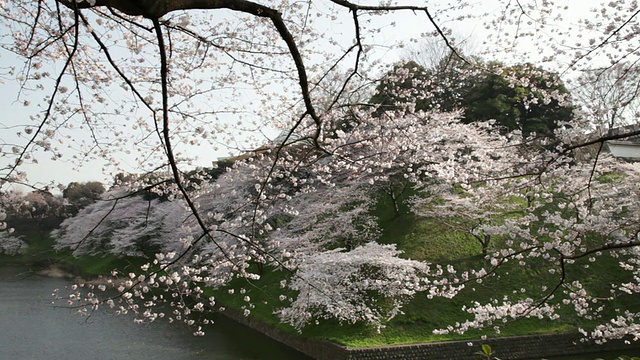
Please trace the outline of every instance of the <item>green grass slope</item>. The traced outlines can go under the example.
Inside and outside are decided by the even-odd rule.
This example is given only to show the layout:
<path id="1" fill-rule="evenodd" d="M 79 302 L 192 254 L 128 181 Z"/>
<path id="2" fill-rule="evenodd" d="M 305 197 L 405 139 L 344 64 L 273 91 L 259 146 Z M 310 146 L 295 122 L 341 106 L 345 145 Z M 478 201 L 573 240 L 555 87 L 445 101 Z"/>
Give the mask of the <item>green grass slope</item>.
<path id="1" fill-rule="evenodd" d="M 462 311 L 463 306 L 468 306 L 475 302 L 486 303 L 493 297 L 501 298 L 504 293 L 517 297 L 543 298 L 542 286 L 551 289 L 560 279 L 559 273 L 549 273 L 552 264 L 528 261 L 524 266 L 513 260 L 503 265 L 494 277 L 486 279 L 481 283 L 472 282 L 457 296 L 452 299 L 437 298 L 429 299 L 423 294 L 418 293 L 403 309 L 404 314 L 389 321 L 381 332 L 361 324 L 339 324 L 335 321 L 322 321 L 304 328 L 300 335 L 309 338 L 323 338 L 351 347 L 366 347 L 466 339 L 476 339 L 484 335 L 491 337 L 577 331 L 578 327 L 588 328 L 615 315 L 615 309 L 631 309 L 640 310 L 640 305 L 629 297 L 617 299 L 605 309 L 602 319 L 587 319 L 577 316 L 571 308 L 560 310 L 560 318 L 555 320 L 531 318 L 523 318 L 500 324 L 499 333 L 492 327 L 470 331 L 462 335 L 454 333 L 435 335 L 432 331 L 471 319 L 472 315 Z M 374 211 L 380 220 L 382 235 L 378 242 L 389 244 L 396 244 L 406 257 L 438 264 L 453 264 L 459 271 L 490 266 L 482 256 L 482 247 L 477 241 L 464 234 L 452 231 L 440 222 L 416 217 L 405 212 L 400 216 L 395 216 L 392 205 L 382 199 Z M 239 309 L 247 308 L 247 303 L 242 300 L 244 295 L 250 296 L 256 307 L 251 309 L 251 315 L 274 326 L 292 332 L 296 330 L 285 324 L 281 324 L 272 312 L 284 304 L 277 299 L 282 292 L 278 283 L 288 275 L 283 271 L 265 271 L 261 279 L 250 284 L 240 279 L 233 283 L 233 287 L 242 287 L 246 292 L 242 295 L 230 294 L 224 289 L 212 292 L 222 304 Z M 566 271 L 566 284 L 579 279 L 591 294 L 607 296 L 611 283 L 631 274 L 618 267 L 619 259 L 603 255 L 594 264 L 585 259 L 577 262 Z M 496 237 L 490 247 L 499 248 L 505 245 Z"/>

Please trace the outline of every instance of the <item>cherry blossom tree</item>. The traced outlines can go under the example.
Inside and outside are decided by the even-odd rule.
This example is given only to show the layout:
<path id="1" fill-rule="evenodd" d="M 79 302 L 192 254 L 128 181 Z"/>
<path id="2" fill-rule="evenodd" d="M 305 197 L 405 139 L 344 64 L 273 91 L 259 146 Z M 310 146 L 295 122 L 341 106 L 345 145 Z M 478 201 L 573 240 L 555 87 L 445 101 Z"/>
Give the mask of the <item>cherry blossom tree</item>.
<path id="1" fill-rule="evenodd" d="M 163 247 L 174 243 L 173 236 L 186 218 L 186 214 L 175 213 L 174 208 L 179 206 L 182 210 L 181 204 L 170 202 L 163 203 L 157 199 L 147 199 L 139 195 L 131 195 L 119 189 L 114 189 L 104 194 L 102 199 L 81 209 L 76 216 L 65 219 L 59 228 L 53 231 L 51 235 L 56 239 L 56 247 L 61 248 L 69 248 L 78 254 L 106 254 L 110 253 L 122 256 L 153 256 L 156 252 L 174 250 Z"/>
<path id="2" fill-rule="evenodd" d="M 429 272 L 429 266 L 422 262 L 398 258 L 399 252 L 394 245 L 381 245 L 371 242 L 347 252 L 342 249 L 329 250 L 311 255 L 298 269 L 298 274 L 288 287 L 299 292 L 298 297 L 287 307 L 280 310 L 279 315 L 282 320 L 290 323 L 299 329 L 309 322 L 324 318 L 336 318 L 341 321 L 353 323 L 363 321 L 371 324 L 381 329 L 382 323 L 391 319 L 401 312 L 402 304 L 416 294 L 429 289 L 429 278 L 435 278 Z"/>
<path id="3" fill-rule="evenodd" d="M 282 319 L 299 327 L 307 323 L 312 315 L 325 317 L 349 303 L 361 309 L 355 313 L 345 307 L 343 321 L 363 320 L 378 326 L 399 312 L 403 303 L 419 289 L 429 292 L 430 296 L 453 296 L 458 287 L 445 278 L 416 280 L 419 273 L 426 275 L 427 264 L 401 259 L 393 248 L 370 242 L 379 236 L 375 219 L 370 214 L 377 183 L 389 181 L 387 177 L 405 175 L 419 190 L 434 181 L 468 181 L 478 175 L 487 159 L 498 160 L 500 154 L 487 147 L 498 149 L 509 143 L 509 139 L 495 136 L 489 124 L 463 124 L 457 114 L 423 113 L 379 117 L 372 108 L 356 112 L 349 108 L 350 115 L 357 117 L 358 125 L 347 131 L 328 129 L 330 136 L 323 151 L 318 151 L 313 143 L 305 141 L 277 152 L 282 158 L 274 164 L 273 154 L 268 150 L 239 161 L 214 181 L 200 183 L 188 193 L 195 206 L 203 215 L 204 226 L 215 240 L 209 243 L 197 242 L 202 235 L 201 227 L 186 206 L 174 206 L 179 200 L 151 203 L 138 197 L 117 197 L 123 206 L 98 202 L 82 210 L 77 217 L 65 221 L 58 243 L 81 253 L 107 248 L 122 253 L 134 246 L 150 232 L 157 234 L 154 239 L 169 256 L 162 255 L 145 268 L 156 269 L 149 275 L 142 275 L 127 279 L 123 289 L 157 286 L 159 277 L 171 292 L 195 294 L 188 280 L 176 287 L 176 278 L 158 275 L 178 266 L 177 278 L 191 278 L 210 287 L 219 287 L 238 277 L 251 280 L 259 279 L 265 266 L 291 272 L 290 289 L 299 292 L 299 300 L 291 299 L 291 304 L 282 308 Z M 379 283 L 383 278 L 366 280 L 366 274 L 389 278 L 387 285 L 380 285 L 380 295 L 394 305 L 385 310 L 377 308 L 387 301 L 360 303 L 355 287 L 339 288 L 335 274 L 320 273 L 316 261 L 330 261 L 331 257 L 355 278 L 372 284 Z M 455 157 L 463 152 L 465 167 L 476 172 L 457 175 Z M 134 299 L 144 295 L 143 291 L 121 299 L 126 309 L 135 309 Z M 156 319 L 157 313 L 151 311 L 138 313 L 142 320 Z M 181 303 L 180 318 L 188 322 L 190 309 Z M 323 302 L 307 302 L 309 291 L 314 291 L 313 298 L 327 297 Z M 345 299 L 340 301 L 329 293 L 343 289 Z M 188 253 L 193 259 L 187 264 L 174 260 Z M 164 236 L 153 228 L 170 229 L 170 236 Z M 182 219 L 179 224 L 161 224 L 167 219 Z M 373 267 L 382 267 L 372 273 L 366 269 L 366 261 Z M 405 265 L 415 267 L 418 273 L 408 272 Z M 202 286 L 198 286 L 195 295 L 202 296 Z M 379 251 L 380 260 L 376 260 L 375 251 Z M 384 264 L 398 264 L 387 269 Z M 430 285 L 416 285 L 416 281 Z M 172 210 L 159 210 L 169 206 Z"/>
<path id="4" fill-rule="evenodd" d="M 480 246 L 482 256 L 486 255 L 490 247 L 492 235 L 482 230 L 488 226 L 495 226 L 511 216 L 521 214 L 526 210 L 524 198 L 516 184 L 497 183 L 489 181 L 485 183 L 472 185 L 464 184 L 435 184 L 429 187 L 429 196 L 415 196 L 412 202 L 413 212 L 417 215 L 442 222 L 446 227 L 452 231 L 461 233 L 477 242 Z"/>
<path id="5" fill-rule="evenodd" d="M 525 214 L 504 219 L 501 224 L 484 223 L 478 226 L 478 231 L 486 235 L 507 237 L 506 247 L 498 249 L 488 256 L 491 265 L 476 272 L 493 276 L 504 263 L 517 262 L 521 267 L 533 263 L 544 266 L 550 275 L 546 283 L 541 284 L 542 291 L 530 289 L 490 301 L 484 304 L 477 303 L 467 308 L 468 312 L 474 315 L 474 319 L 459 325 L 455 330 L 462 333 L 471 328 L 490 326 L 506 319 L 527 316 L 557 318 L 559 309 L 567 307 L 572 308 L 578 315 L 588 319 L 603 318 L 603 324 L 590 332 L 591 337 L 601 340 L 609 338 L 623 338 L 628 335 L 638 339 L 636 315 L 625 309 L 615 309 L 616 317 L 604 320 L 604 311 L 614 300 L 637 296 L 637 254 L 639 229 L 637 220 L 638 208 L 634 200 L 637 187 L 632 185 L 639 174 L 637 165 L 618 162 L 609 155 L 575 165 L 569 163 L 569 159 L 534 179 L 529 186 L 522 188 L 522 195 L 534 194 L 535 199 L 529 202 Z M 588 279 L 572 278 L 572 268 L 587 268 L 604 257 L 618 259 L 619 266 L 631 274 L 612 283 L 609 289 L 593 288 L 583 284 Z M 466 190 L 472 193 L 480 189 L 480 196 L 488 190 L 480 187 Z"/>
<path id="6" fill-rule="evenodd" d="M 636 64 L 638 4 L 630 1 L 613 2 L 595 9 L 598 22 L 588 15 L 566 27 L 556 26 L 571 10 L 566 2 L 540 4 L 535 1 L 495 1 L 497 12 L 478 11 L 468 4 L 359 3 L 342 0 L 297 2 L 229 0 L 137 1 L 109 0 L 18 0 L 1 4 L 2 48 L 25 62 L 8 68 L 6 77 L 15 77 L 19 84 L 18 98 L 26 107 L 37 105 L 32 121 L 16 125 L 2 139 L 2 182 L 27 183 L 23 166 L 45 154 L 55 159 L 69 157 L 77 163 L 102 158 L 119 172 L 131 158 L 140 173 L 159 174 L 151 184 L 143 181 L 107 192 L 102 200 L 80 211 L 88 222 L 68 221 L 57 235 L 62 246 L 89 253 L 101 249 L 131 255 L 158 251 L 139 272 L 115 273 L 106 282 L 118 291 L 117 297 L 104 296 L 105 285 L 74 286 L 66 300 L 88 313 L 105 304 L 120 313 L 134 313 L 140 322 L 166 318 L 197 326 L 194 318 L 216 302 L 205 295 L 204 287 L 220 287 L 237 278 L 254 282 L 266 266 L 290 272 L 290 290 L 315 299 L 307 306 L 294 297 L 281 310 L 283 320 L 300 325 L 328 315 L 347 321 L 363 320 L 375 325 L 399 312 L 403 301 L 421 291 L 431 296 L 454 297 L 466 284 L 495 276 L 506 263 L 545 260 L 556 277 L 553 283 L 529 295 L 500 294 L 465 308 L 476 317 L 454 329 L 461 332 L 511 317 L 538 316 L 553 318 L 564 305 L 584 316 L 600 310 L 593 301 L 622 294 L 637 295 L 638 210 L 628 194 L 637 193 L 637 172 L 633 165 L 619 164 L 600 152 L 585 160 L 575 155 L 580 148 L 640 134 L 634 131 L 592 136 L 590 119 L 582 113 L 568 123 L 557 123 L 554 144 L 536 142 L 521 133 L 495 134 L 491 117 L 466 125 L 457 110 L 416 109 L 416 100 L 434 96 L 422 91 L 387 109 L 356 100 L 355 95 L 382 73 L 377 34 L 397 16 L 421 16 L 426 32 L 439 37 L 454 55 L 457 47 L 442 23 L 479 19 L 489 28 L 487 57 L 506 54 L 525 57 L 540 56 L 542 65 L 557 68 L 561 75 L 572 76 L 598 62 Z M 488 253 L 487 267 L 457 273 L 451 265 L 429 273 L 425 263 L 401 258 L 395 247 L 374 244 L 378 232 L 370 215 L 371 193 L 401 177 L 419 195 L 460 186 L 470 197 L 465 218 L 477 219 L 500 212 L 509 200 L 502 197 L 493 207 L 486 197 L 487 186 L 505 189 L 528 201 L 522 215 L 496 222 L 481 222 L 471 234 L 505 238 L 504 246 Z M 247 136 L 270 127 L 284 131 L 280 140 L 248 154 L 214 181 L 185 176 L 197 153 L 209 153 L 221 143 L 242 150 Z M 566 269 L 584 259 L 597 261 L 600 253 L 620 257 L 620 266 L 633 276 L 611 286 L 612 294 L 592 296 L 577 279 L 569 280 Z M 596 338 L 638 336 L 636 311 L 623 311 L 590 334 Z M 542 102 L 565 101 L 565 94 L 532 84 L 528 74 L 509 73 L 513 88 L 531 89 Z M 369 290 L 388 300 L 386 308 L 360 299 Z M 162 198 L 152 199 L 130 195 L 142 189 L 154 190 Z M 345 27 L 349 36 L 332 35 L 325 30 L 332 25 Z M 325 262 L 344 265 L 344 273 L 321 265 Z M 338 283 L 337 276 L 350 276 L 356 284 Z M 399 72 L 400 84 L 411 79 L 410 71 Z M 346 292 L 329 302 L 335 287 Z M 448 192 L 437 197 L 457 202 Z M 158 304 L 171 305 L 167 314 Z"/>
<path id="7" fill-rule="evenodd" d="M 7 228 L 7 224 L 5 221 L 7 217 L 6 212 L 2 211 L 0 213 L 0 254 L 15 255 L 22 253 L 27 250 L 28 246 L 24 240 L 22 236 L 12 236 L 14 230 L 10 228 Z"/>
<path id="8" fill-rule="evenodd" d="M 52 216 L 59 216 L 62 210 L 62 200 L 54 196 L 50 193 L 46 191 L 34 191 L 25 195 L 22 199 L 20 209 L 21 214 L 28 214 L 29 217 L 34 218 L 42 218 Z"/>
<path id="9" fill-rule="evenodd" d="M 21 236 L 13 236 L 7 231 L 2 231 L 0 234 L 0 254 L 13 255 L 17 255 L 22 253 L 27 250 L 28 246 L 24 240 Z"/>
<path id="10" fill-rule="evenodd" d="M 640 113 L 638 109 L 638 69 L 631 64 L 618 63 L 599 69 L 593 69 L 585 72 L 576 82 L 575 95 L 581 99 L 580 103 L 585 106 L 585 115 L 589 117 L 598 131 L 605 134 L 617 128 L 635 124 Z"/>

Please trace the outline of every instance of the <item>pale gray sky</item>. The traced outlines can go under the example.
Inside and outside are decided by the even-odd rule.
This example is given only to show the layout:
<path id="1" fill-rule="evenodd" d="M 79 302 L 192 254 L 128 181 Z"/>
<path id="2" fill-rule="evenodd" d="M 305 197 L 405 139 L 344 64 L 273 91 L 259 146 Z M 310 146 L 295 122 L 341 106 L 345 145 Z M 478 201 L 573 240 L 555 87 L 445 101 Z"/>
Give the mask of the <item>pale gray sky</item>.
<path id="1" fill-rule="evenodd" d="M 23 165 L 23 170 L 27 171 L 30 182 L 39 185 L 54 183 L 66 184 L 72 181 L 88 181 L 95 180 L 111 182 L 111 175 L 104 175 L 114 171 L 104 160 L 95 160 L 84 163 L 80 168 L 68 158 L 52 161 L 49 153 L 37 153 L 38 163 Z M 421 34 L 433 32 L 433 28 L 424 14 L 408 12 L 401 12 L 397 14 L 375 17 L 373 21 L 384 25 L 383 31 L 376 35 L 375 42 L 380 45 L 370 57 L 377 57 L 388 63 L 397 61 L 403 56 L 403 51 L 398 45 L 398 40 L 411 44 L 409 39 L 419 39 Z M 37 116 L 39 109 L 32 107 L 25 107 L 23 103 L 26 99 L 17 100 L 18 87 L 16 82 L 4 76 L 0 85 L 0 107 L 1 111 L 0 124 L 1 139 L 8 143 L 14 142 L 25 143 L 25 139 L 18 139 L 12 134 L 16 131 L 12 126 L 19 124 L 33 123 L 29 116 Z M 441 26 L 453 28 L 455 34 L 464 37 L 470 36 L 481 52 L 488 32 L 478 21 L 467 19 L 459 21 L 440 18 Z M 512 57 L 517 61 L 516 55 L 526 54 L 520 58 L 535 61 L 544 55 L 534 46 L 523 39 L 512 54 L 507 54 L 502 62 Z M 576 21 L 579 16 L 589 16 L 588 9 L 598 3 L 596 0 L 579 1 L 580 6 L 570 9 L 569 16 L 554 26 L 568 26 Z M 194 149 L 193 151 L 203 153 L 198 165 L 207 166 L 218 157 L 226 156 L 230 153 L 238 153 L 238 149 L 232 150 L 221 147 L 218 151 L 211 148 Z M 336 23 L 330 25 L 329 31 L 346 39 L 351 36 L 353 27 L 348 13 L 342 24 Z M 473 11 L 480 12 L 498 13 L 500 9 L 495 0 L 488 0 L 481 2 L 475 2 Z M 22 61 L 8 52 L 0 50 L 1 69 L 12 65 L 20 67 Z M 126 154 L 121 152 L 122 170 L 136 172 L 135 160 L 128 159 Z M 89 136 L 84 132 L 79 131 L 72 136 L 80 138 Z M 266 136 L 271 137 L 278 135 L 276 131 L 268 130 Z M 5 164 L 6 160 L 0 158 L 0 164 Z"/>

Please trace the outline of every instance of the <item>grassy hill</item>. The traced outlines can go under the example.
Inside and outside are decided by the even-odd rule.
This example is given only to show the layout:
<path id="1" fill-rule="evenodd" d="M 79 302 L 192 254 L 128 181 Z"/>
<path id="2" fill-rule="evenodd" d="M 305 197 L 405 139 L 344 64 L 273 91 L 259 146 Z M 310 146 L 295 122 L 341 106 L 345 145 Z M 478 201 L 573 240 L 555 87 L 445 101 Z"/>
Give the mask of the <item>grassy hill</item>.
<path id="1" fill-rule="evenodd" d="M 328 339 L 352 347 L 363 347 L 448 340 L 477 338 L 483 335 L 498 336 L 575 331 L 579 327 L 587 327 L 597 323 L 599 319 L 586 319 L 577 317 L 571 309 L 561 310 L 559 320 L 520 319 L 501 324 L 499 335 L 493 328 L 470 331 L 463 335 L 455 334 L 435 335 L 433 331 L 468 319 L 472 316 L 460 309 L 475 302 L 486 303 L 493 296 L 504 294 L 534 298 L 543 296 L 542 285 L 551 288 L 559 281 L 559 274 L 549 274 L 549 263 L 528 261 L 524 267 L 515 261 L 504 264 L 495 276 L 478 283 L 471 283 L 457 296 L 452 299 L 437 298 L 429 299 L 419 292 L 403 309 L 404 314 L 389 321 L 379 334 L 374 328 L 360 324 L 339 324 L 334 320 L 325 320 L 305 328 L 300 335 L 304 337 Z M 439 221 L 416 217 L 403 210 L 397 217 L 391 205 L 383 197 L 374 211 L 380 222 L 382 233 L 379 243 L 396 244 L 406 257 L 438 264 L 452 264 L 460 271 L 488 266 L 482 255 L 482 248 L 479 243 L 465 234 L 453 231 Z M 45 234 L 37 232 L 24 233 L 30 246 L 28 252 L 17 257 L 0 256 L 2 263 L 15 262 L 25 263 L 38 267 L 48 266 L 52 263 L 66 271 L 91 275 L 106 274 L 115 267 L 124 272 L 128 269 L 138 269 L 145 259 L 119 258 L 113 255 L 100 257 L 72 257 L 69 252 L 56 252 L 52 250 L 53 241 Z M 278 300 L 281 294 L 280 281 L 287 278 L 288 272 L 265 269 L 259 281 L 235 280 L 230 287 L 246 289 L 240 297 L 237 292 L 232 295 L 226 288 L 208 291 L 222 305 L 242 310 L 248 304 L 242 299 L 245 295 L 250 296 L 255 307 L 251 309 L 251 315 L 280 329 L 296 332 L 291 326 L 279 322 L 274 310 L 286 304 Z M 618 267 L 618 259 L 603 255 L 597 262 L 591 263 L 586 259 L 567 270 L 565 283 L 569 284 L 579 278 L 591 294 L 608 295 L 609 284 L 629 274 Z M 639 310 L 639 304 L 628 298 L 619 298 L 602 314 L 613 317 L 615 308 Z M 499 248 L 504 245 L 497 236 L 492 242 L 492 247 Z M 525 295 L 520 289 L 529 289 Z"/>
<path id="2" fill-rule="evenodd" d="M 452 299 L 439 298 L 429 299 L 423 294 L 418 293 L 403 309 L 404 314 L 389 321 L 379 334 L 376 329 L 359 324 L 339 324 L 335 321 L 322 320 L 319 324 L 307 326 L 300 335 L 304 337 L 328 339 L 351 347 L 363 347 L 417 343 L 448 340 L 476 339 L 484 335 L 491 337 L 543 333 L 574 332 L 580 327 L 588 328 L 604 320 L 579 318 L 572 309 L 560 309 L 560 318 L 555 320 L 531 318 L 523 318 L 500 324 L 499 333 L 492 327 L 460 334 L 435 335 L 433 331 L 472 318 L 462 308 L 476 302 L 485 303 L 498 294 L 510 294 L 523 297 L 543 298 L 542 285 L 550 289 L 560 281 L 560 274 L 549 272 L 550 264 L 528 261 L 524 267 L 516 260 L 503 265 L 494 277 L 486 279 L 481 283 L 471 283 L 457 296 Z M 382 235 L 378 242 L 397 245 L 406 257 L 438 264 L 453 264 L 459 271 L 489 266 L 482 255 L 482 246 L 469 236 L 451 230 L 441 222 L 417 217 L 404 212 L 396 218 L 391 206 L 382 199 L 375 211 L 380 220 Z M 586 259 L 578 261 L 567 269 L 565 283 L 569 284 L 574 280 L 580 280 L 591 294 L 608 296 L 610 284 L 630 275 L 618 266 L 619 259 L 605 255 L 593 263 Z M 279 328 L 294 332 L 290 326 L 280 323 L 272 311 L 282 303 L 276 298 L 282 293 L 278 283 L 287 276 L 283 271 L 267 272 L 259 281 L 248 284 L 238 280 L 232 286 L 245 288 L 257 308 L 251 310 L 252 315 Z M 640 304 L 629 297 L 621 297 L 608 306 L 602 314 L 604 319 L 615 316 L 614 308 L 640 310 Z M 220 303 L 237 308 L 246 306 L 241 297 L 229 294 L 223 290 L 213 292 Z M 492 247 L 505 246 L 497 237 L 492 242 Z M 525 294 L 521 289 L 528 289 Z"/>

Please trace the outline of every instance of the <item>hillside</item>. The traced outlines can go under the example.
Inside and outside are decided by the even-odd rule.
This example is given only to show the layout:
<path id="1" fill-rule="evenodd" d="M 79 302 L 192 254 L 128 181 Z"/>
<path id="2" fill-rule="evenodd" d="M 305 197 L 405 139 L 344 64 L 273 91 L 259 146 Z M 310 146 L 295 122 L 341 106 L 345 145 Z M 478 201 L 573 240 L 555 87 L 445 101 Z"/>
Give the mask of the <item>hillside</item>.
<path id="1" fill-rule="evenodd" d="M 558 284 L 559 277 L 550 274 L 548 265 L 529 262 L 525 267 L 515 261 L 503 265 L 494 277 L 490 277 L 480 282 L 472 282 L 454 298 L 429 298 L 424 294 L 419 293 L 401 309 L 405 313 L 385 323 L 386 327 L 379 332 L 374 328 L 359 324 L 339 324 L 334 320 L 323 320 L 317 324 L 306 326 L 299 335 L 304 337 L 328 339 L 350 347 L 363 347 L 418 343 L 449 340 L 476 339 L 485 336 L 489 337 L 546 333 L 575 332 L 580 328 L 587 328 L 595 326 L 608 316 L 615 316 L 617 309 L 640 310 L 640 304 L 631 297 L 621 297 L 608 304 L 608 310 L 600 314 L 601 318 L 590 319 L 577 316 L 572 309 L 561 310 L 559 319 L 520 318 L 501 323 L 499 330 L 490 327 L 459 334 L 454 332 L 434 334 L 434 330 L 470 320 L 472 315 L 461 310 L 477 301 L 482 303 L 496 294 L 513 293 L 532 296 L 531 292 L 524 294 L 524 290 L 542 286 L 550 288 Z M 398 217 L 394 216 L 393 206 L 383 199 L 379 203 L 375 211 L 381 220 L 382 235 L 378 242 L 396 245 L 403 251 L 405 257 L 441 264 L 452 264 L 459 271 L 488 265 L 481 254 L 483 249 L 475 240 L 464 234 L 453 231 L 441 222 L 423 218 L 405 213 Z M 281 329 L 296 332 L 292 327 L 280 323 L 272 311 L 282 303 L 277 296 L 282 293 L 279 283 L 287 275 L 282 271 L 266 272 L 260 280 L 249 284 L 238 281 L 231 286 L 246 289 L 246 295 L 251 297 L 256 306 L 250 314 Z M 610 285 L 624 277 L 631 279 L 631 275 L 618 266 L 619 259 L 606 256 L 593 263 L 585 258 L 568 272 L 565 282 L 569 284 L 574 280 L 581 280 L 590 292 L 608 296 Z M 213 292 L 220 303 L 243 310 L 248 305 L 240 298 L 223 290 Z M 498 248 L 503 244 L 495 240 L 491 248 Z M 544 291 L 539 291 L 535 296 L 542 298 Z"/>
<path id="2" fill-rule="evenodd" d="M 499 336 L 576 331 L 580 328 L 590 329 L 608 319 L 616 317 L 620 310 L 640 311 L 640 306 L 632 296 L 610 292 L 611 284 L 632 281 L 632 273 L 618 266 L 621 260 L 606 253 L 596 261 L 586 257 L 577 260 L 562 274 L 556 272 L 557 264 L 553 261 L 510 258 L 489 276 L 469 281 L 456 297 L 450 298 L 434 296 L 419 291 L 401 309 L 403 313 L 389 320 L 383 320 L 383 329 L 361 323 L 339 322 L 330 318 L 320 318 L 301 329 L 300 336 L 327 339 L 352 347 L 362 347 L 459 339 L 476 339 L 482 336 Z M 492 264 L 482 251 L 492 253 L 511 247 L 503 236 L 493 236 L 484 248 L 473 235 L 453 226 L 459 219 L 442 217 L 432 218 L 416 215 L 409 211 L 407 200 L 414 194 L 408 191 L 393 204 L 388 196 L 379 196 L 370 213 L 378 222 L 380 232 L 379 243 L 393 245 L 402 252 L 403 258 L 423 261 L 450 271 L 448 265 L 458 273 L 480 269 L 492 269 Z M 215 296 L 217 305 L 237 309 L 281 329 L 296 333 L 297 329 L 281 322 L 275 312 L 291 303 L 298 295 L 295 291 L 281 286 L 283 280 L 290 281 L 294 276 L 288 271 L 254 263 L 250 271 L 260 275 L 259 281 L 237 278 L 220 289 L 205 289 L 206 297 Z M 125 257 L 114 254 L 72 256 L 69 249 L 53 250 L 54 242 L 45 232 L 21 231 L 30 247 L 25 254 L 14 257 L 2 256 L 3 263 L 20 262 L 39 268 L 53 266 L 66 272 L 90 277 L 110 273 L 115 267 L 122 273 L 135 272 L 149 260 L 139 257 Z M 473 314 L 463 310 L 488 303 L 497 294 L 511 294 L 511 300 L 532 298 L 542 307 L 542 300 L 559 307 L 558 318 L 537 317 L 534 306 L 531 314 L 518 314 L 518 320 L 506 315 L 505 320 L 473 329 L 466 329 L 465 322 L 473 321 Z M 614 298 L 599 312 L 584 311 L 584 316 L 578 316 L 575 303 L 562 303 L 561 299 L 579 290 L 577 286 L 583 286 L 586 293 L 593 297 L 593 306 L 600 307 L 597 299 Z M 381 309 L 390 308 L 389 300 L 372 292 L 368 298 Z M 488 308 L 495 312 L 504 311 L 495 299 Z M 497 222 L 521 216 L 518 212 L 503 215 Z M 154 203 L 160 212 L 169 202 Z M 517 199 L 506 199 L 518 206 L 525 206 Z M 464 334 L 456 333 L 456 327 L 467 330 Z M 556 206 L 552 204 L 542 208 L 548 211 Z M 552 297 L 549 289 L 556 289 Z M 600 180 L 610 181 L 609 177 Z"/>

